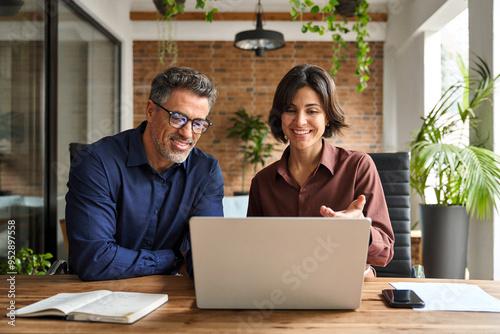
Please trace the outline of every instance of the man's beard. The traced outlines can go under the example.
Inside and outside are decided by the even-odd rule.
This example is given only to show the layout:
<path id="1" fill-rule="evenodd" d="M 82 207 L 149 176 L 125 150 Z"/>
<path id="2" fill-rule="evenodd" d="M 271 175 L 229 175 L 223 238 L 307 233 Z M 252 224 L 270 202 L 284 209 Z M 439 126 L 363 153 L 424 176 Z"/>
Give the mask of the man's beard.
<path id="1" fill-rule="evenodd" d="M 184 138 L 184 137 L 177 133 L 171 133 L 163 140 L 159 136 L 156 131 L 156 127 L 152 125 L 151 130 L 151 134 L 154 142 L 163 157 L 174 163 L 183 163 L 186 159 L 194 146 L 195 140 L 191 138 L 191 139 Z M 189 143 L 190 147 L 188 150 L 179 150 L 175 149 L 172 145 L 171 140 L 181 140 Z"/>

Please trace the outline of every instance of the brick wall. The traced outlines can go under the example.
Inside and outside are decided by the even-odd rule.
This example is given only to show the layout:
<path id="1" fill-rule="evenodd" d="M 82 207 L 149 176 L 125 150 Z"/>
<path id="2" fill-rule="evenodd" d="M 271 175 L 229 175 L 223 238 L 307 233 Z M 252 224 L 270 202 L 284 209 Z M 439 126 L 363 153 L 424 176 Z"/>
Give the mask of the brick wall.
<path id="1" fill-rule="evenodd" d="M 240 191 L 242 182 L 242 167 L 241 156 L 233 139 L 226 139 L 227 130 L 230 125 L 229 119 L 234 112 L 242 107 L 252 114 L 261 114 L 267 119 L 276 87 L 280 80 L 293 66 L 303 63 L 311 63 L 329 70 L 331 66 L 331 42 L 288 42 L 285 48 L 265 53 L 264 57 L 256 57 L 253 52 L 246 52 L 234 48 L 231 42 L 211 41 L 181 42 L 178 45 L 177 65 L 190 67 L 202 72 L 215 82 L 219 92 L 217 101 L 209 116 L 214 125 L 200 139 L 196 146 L 219 159 L 225 182 L 225 196 L 232 195 L 234 191 Z M 371 42 L 371 55 L 374 60 L 371 69 L 371 77 L 368 88 L 362 93 L 356 91 L 358 80 L 354 75 L 356 49 L 353 43 L 348 43 L 347 57 L 335 79 L 341 104 L 346 114 L 347 121 L 351 126 L 342 137 L 328 140 L 333 144 L 354 150 L 369 152 L 380 152 L 382 145 L 382 106 L 383 42 Z M 145 108 L 151 82 L 156 75 L 170 65 L 172 57 L 168 58 L 161 64 L 158 55 L 158 43 L 154 41 L 135 41 L 134 46 L 134 125 L 136 126 L 145 119 Z M 254 169 L 248 165 L 245 181 L 245 191 L 249 188 Z M 279 143 L 273 157 L 267 164 L 279 159 L 285 146 Z M 269 142 L 277 143 L 273 138 L 269 138 Z"/>

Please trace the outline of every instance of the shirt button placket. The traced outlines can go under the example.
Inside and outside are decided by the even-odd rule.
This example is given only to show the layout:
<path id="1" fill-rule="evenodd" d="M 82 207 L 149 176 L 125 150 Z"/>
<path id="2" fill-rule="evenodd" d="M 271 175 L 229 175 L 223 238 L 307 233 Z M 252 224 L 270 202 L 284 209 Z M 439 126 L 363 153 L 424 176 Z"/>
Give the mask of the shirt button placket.
<path id="1" fill-rule="evenodd" d="M 165 186 L 165 182 L 163 178 L 159 177 L 158 181 L 163 187 Z M 154 215 L 158 215 L 159 213 L 159 209 L 155 209 L 157 210 L 154 210 Z"/>

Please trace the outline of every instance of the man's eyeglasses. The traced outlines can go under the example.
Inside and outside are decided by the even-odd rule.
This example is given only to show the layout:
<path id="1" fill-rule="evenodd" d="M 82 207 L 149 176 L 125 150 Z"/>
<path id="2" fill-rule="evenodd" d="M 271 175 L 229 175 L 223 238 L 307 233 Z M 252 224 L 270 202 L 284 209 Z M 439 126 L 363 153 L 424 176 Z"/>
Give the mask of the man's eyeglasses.
<path id="1" fill-rule="evenodd" d="M 159 104 L 152 100 L 153 103 L 168 113 L 170 117 L 169 119 L 169 123 L 173 128 L 180 129 L 184 127 L 189 121 L 191 121 L 193 133 L 200 134 L 204 134 L 213 123 L 207 119 L 195 118 L 197 119 L 191 119 L 186 115 L 180 112 L 173 112 L 168 110 Z"/>

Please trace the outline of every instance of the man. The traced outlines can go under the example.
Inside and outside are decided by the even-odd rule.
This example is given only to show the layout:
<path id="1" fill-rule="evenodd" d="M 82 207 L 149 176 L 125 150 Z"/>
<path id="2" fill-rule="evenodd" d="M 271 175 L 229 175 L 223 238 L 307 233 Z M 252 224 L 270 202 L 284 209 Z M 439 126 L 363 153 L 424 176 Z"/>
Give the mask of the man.
<path id="1" fill-rule="evenodd" d="M 153 80 L 149 99 L 146 106 L 146 120 L 137 128 L 104 138 L 81 150 L 73 160 L 70 173 L 66 198 L 66 221 L 70 250 L 69 263 L 82 280 L 108 280 L 156 274 L 176 274 L 183 261 L 179 248 L 183 240 L 188 237 L 188 222 L 191 216 L 222 216 L 223 181 L 221 169 L 216 159 L 194 147 L 199 138 L 212 124 L 206 118 L 216 99 L 216 89 L 206 76 L 189 68 L 170 67 Z M 192 277 L 192 262 L 190 250 L 186 254 L 188 272 Z"/>

